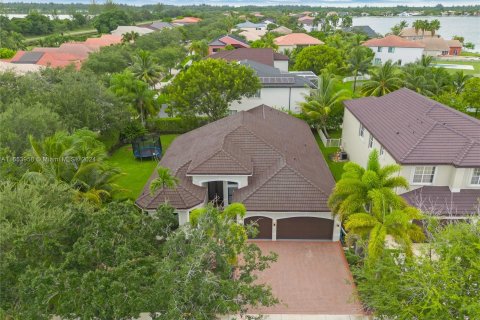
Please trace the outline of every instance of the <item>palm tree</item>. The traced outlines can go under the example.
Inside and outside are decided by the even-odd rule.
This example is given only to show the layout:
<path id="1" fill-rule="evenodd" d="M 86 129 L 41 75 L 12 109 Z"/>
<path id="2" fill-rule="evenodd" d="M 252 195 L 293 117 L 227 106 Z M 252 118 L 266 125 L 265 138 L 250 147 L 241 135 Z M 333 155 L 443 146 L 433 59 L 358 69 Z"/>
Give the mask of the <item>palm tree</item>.
<path id="1" fill-rule="evenodd" d="M 145 127 L 146 118 L 150 114 L 154 114 L 156 110 L 155 91 L 150 89 L 147 83 L 141 80 L 136 79 L 132 72 L 127 69 L 124 73 L 114 74 L 111 79 L 110 89 L 120 98 L 130 104 L 136 109 L 140 116 L 141 123 Z"/>
<path id="2" fill-rule="evenodd" d="M 422 21 L 421 24 L 422 36 L 424 36 L 425 30 L 429 30 L 429 28 L 430 24 L 428 20 L 420 20 Z"/>
<path id="3" fill-rule="evenodd" d="M 342 27 L 347 28 L 352 26 L 352 21 L 353 21 L 351 16 L 344 16 L 342 19 L 342 23 L 341 21 Z"/>
<path id="4" fill-rule="evenodd" d="M 406 179 L 400 176 L 393 176 L 400 171 L 401 167 L 395 164 L 382 167 L 380 166 L 378 153 L 376 149 L 370 153 L 366 169 L 355 163 L 351 162 L 345 164 L 344 171 L 341 178 L 337 183 L 332 193 L 329 198 L 328 203 L 334 215 L 338 215 L 341 221 L 346 221 L 351 214 L 358 213 L 366 213 L 370 214 L 372 212 L 373 200 L 369 195 L 372 190 L 376 190 L 382 193 L 383 198 L 393 210 L 405 207 L 405 200 L 396 194 L 395 188 L 401 188 L 408 189 L 408 183 Z"/>
<path id="5" fill-rule="evenodd" d="M 464 74 L 464 71 L 462 70 L 456 72 L 453 77 L 453 86 L 456 94 L 459 94 L 463 92 L 465 85 L 468 80 L 474 76 L 470 75 Z"/>
<path id="6" fill-rule="evenodd" d="M 189 53 L 193 55 L 193 54 L 198 56 L 202 58 L 207 56 L 209 51 L 208 43 L 204 40 L 199 40 L 201 41 L 196 41 L 192 42 L 189 48 Z"/>
<path id="7" fill-rule="evenodd" d="M 400 29 L 402 30 L 407 27 L 408 27 L 408 22 L 404 20 L 402 20 L 399 24 Z"/>
<path id="8" fill-rule="evenodd" d="M 396 66 L 389 60 L 385 64 L 380 67 L 375 69 L 370 72 L 371 78 L 363 84 L 361 90 L 365 95 L 370 96 L 382 96 L 398 89 L 401 87 L 402 83 L 399 72 Z"/>
<path id="9" fill-rule="evenodd" d="M 133 63 L 130 69 L 136 78 L 143 81 L 147 83 L 151 86 L 154 86 L 160 79 L 162 75 L 162 67 L 156 64 L 150 52 L 143 50 L 139 50 L 132 58 Z"/>
<path id="10" fill-rule="evenodd" d="M 427 68 L 431 66 L 433 61 L 433 56 L 422 55 L 421 59 L 416 61 L 419 62 L 417 63 L 424 67 Z"/>
<path id="11" fill-rule="evenodd" d="M 392 236 L 396 243 L 402 246 L 408 255 L 412 255 L 411 245 L 412 241 L 420 241 L 425 238 L 421 228 L 412 222 L 414 220 L 420 220 L 422 216 L 419 210 L 413 207 L 407 206 L 400 208 L 392 208 L 389 203 L 383 192 L 377 189 L 368 192 L 368 196 L 372 202 L 371 213 L 360 212 L 351 214 L 345 223 L 345 228 L 349 233 L 347 237 L 351 239 L 351 234 L 368 240 L 367 254 L 368 262 L 373 263 L 378 260 L 384 250 L 385 246 L 386 236 L 388 235 Z"/>
<path id="12" fill-rule="evenodd" d="M 170 169 L 165 167 L 160 166 L 157 168 L 157 172 L 158 176 L 150 182 L 150 191 L 152 195 L 157 191 L 157 190 L 166 188 L 169 189 L 175 189 L 179 181 L 177 177 L 171 174 Z"/>
<path id="13" fill-rule="evenodd" d="M 357 78 L 359 74 L 363 74 L 367 73 L 370 66 L 371 66 L 371 62 L 373 58 L 373 55 L 369 54 L 370 49 L 362 46 L 358 46 L 353 48 L 349 56 L 348 63 L 348 71 L 352 73 L 354 77 L 353 91 L 355 94 L 356 88 Z"/>
<path id="14" fill-rule="evenodd" d="M 317 129 L 322 129 L 327 137 L 328 137 L 326 126 L 328 115 L 331 109 L 342 101 L 348 98 L 348 91 L 344 89 L 336 90 L 336 81 L 333 76 L 327 73 L 323 73 L 317 77 L 317 88 L 311 89 L 309 94 L 306 98 L 306 102 L 301 103 L 302 112 L 312 121 Z"/>
<path id="15" fill-rule="evenodd" d="M 424 67 L 419 64 L 412 64 L 405 67 L 403 75 L 404 79 L 405 85 L 408 88 L 424 95 L 431 96 L 432 94 L 432 84 L 431 80 L 427 71 L 428 69 Z"/>
<path id="16" fill-rule="evenodd" d="M 56 134 L 41 141 L 37 141 L 30 136 L 31 149 L 28 153 L 35 161 L 30 165 L 29 170 L 22 178 L 28 181 L 35 180 L 58 181 L 68 185 L 76 191 L 76 195 L 78 199 L 86 199 L 100 205 L 102 202 L 111 198 L 114 192 L 119 190 L 118 186 L 113 182 L 121 175 L 119 170 L 109 166 L 103 161 L 106 157 L 106 153 L 103 144 L 97 138 L 96 134 L 88 130 L 78 130 L 70 136 L 64 132 L 57 132 Z"/>
<path id="17" fill-rule="evenodd" d="M 136 41 L 140 35 L 136 32 L 135 31 L 131 31 L 122 35 L 122 43 L 132 43 Z"/>
<path id="18" fill-rule="evenodd" d="M 418 35 L 419 30 L 422 29 L 423 21 L 421 20 L 417 20 L 412 23 L 412 27 L 414 28 L 416 34 Z"/>
<path id="19" fill-rule="evenodd" d="M 435 36 L 436 30 L 437 32 L 440 28 L 440 21 L 437 19 L 433 19 L 428 25 L 428 30 L 432 32 L 431 33 L 432 37 Z"/>

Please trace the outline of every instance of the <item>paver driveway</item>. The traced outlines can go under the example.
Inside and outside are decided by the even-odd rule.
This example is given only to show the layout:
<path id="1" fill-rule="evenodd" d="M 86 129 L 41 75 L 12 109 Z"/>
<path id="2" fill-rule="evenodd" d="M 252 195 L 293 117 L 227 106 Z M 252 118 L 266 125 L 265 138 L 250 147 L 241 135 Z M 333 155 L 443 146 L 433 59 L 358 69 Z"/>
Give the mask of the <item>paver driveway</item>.
<path id="1" fill-rule="evenodd" d="M 361 305 L 355 297 L 355 286 L 342 248 L 339 242 L 315 242 L 293 241 L 254 241 L 265 254 L 271 251 L 278 253 L 278 260 L 267 270 L 259 274 L 259 281 L 270 285 L 274 294 L 281 302 L 275 306 L 258 308 L 250 311 L 251 314 L 292 315 L 347 315 L 364 315 Z"/>

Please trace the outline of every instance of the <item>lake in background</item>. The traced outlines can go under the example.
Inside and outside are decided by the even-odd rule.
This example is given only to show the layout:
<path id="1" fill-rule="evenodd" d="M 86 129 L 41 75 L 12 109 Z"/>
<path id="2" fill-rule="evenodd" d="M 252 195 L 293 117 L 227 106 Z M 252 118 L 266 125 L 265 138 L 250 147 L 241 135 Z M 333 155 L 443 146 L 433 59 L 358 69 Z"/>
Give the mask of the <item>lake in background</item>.
<path id="1" fill-rule="evenodd" d="M 353 17 L 353 26 L 368 25 L 378 33 L 384 35 L 390 32 L 393 26 L 403 20 L 407 21 L 410 27 L 415 20 L 430 20 L 437 19 L 440 21 L 441 27 L 437 34 L 439 34 L 445 39 L 451 39 L 454 35 L 463 36 L 466 42 L 472 42 L 475 46 L 475 52 L 480 52 L 480 17 L 468 16 L 457 16 L 437 17 L 427 16 L 396 17 Z"/>

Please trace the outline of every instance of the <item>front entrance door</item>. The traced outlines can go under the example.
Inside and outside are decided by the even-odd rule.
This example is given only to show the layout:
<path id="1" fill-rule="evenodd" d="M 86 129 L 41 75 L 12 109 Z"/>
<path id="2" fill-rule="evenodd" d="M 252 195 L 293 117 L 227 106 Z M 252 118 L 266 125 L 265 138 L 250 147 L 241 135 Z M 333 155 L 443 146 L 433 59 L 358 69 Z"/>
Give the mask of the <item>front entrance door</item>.
<path id="1" fill-rule="evenodd" d="M 208 182 L 208 201 L 213 203 L 216 206 L 223 206 L 224 201 L 223 192 L 223 181 L 211 181 L 213 182 Z"/>

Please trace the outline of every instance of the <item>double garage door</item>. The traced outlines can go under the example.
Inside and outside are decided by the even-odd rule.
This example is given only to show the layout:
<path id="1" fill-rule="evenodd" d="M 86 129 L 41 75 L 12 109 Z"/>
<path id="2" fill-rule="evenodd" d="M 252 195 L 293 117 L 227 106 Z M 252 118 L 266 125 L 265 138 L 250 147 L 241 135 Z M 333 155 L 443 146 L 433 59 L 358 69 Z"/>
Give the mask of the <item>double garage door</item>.
<path id="1" fill-rule="evenodd" d="M 291 218 L 277 219 L 276 224 L 276 240 L 298 239 L 305 240 L 309 239 L 314 240 L 331 240 L 333 235 L 333 220 L 313 217 L 293 217 Z M 253 216 L 245 219 L 245 224 L 256 223 L 259 231 L 255 239 L 272 239 L 273 227 L 272 229 L 273 220 L 269 218 L 260 216 Z"/>

